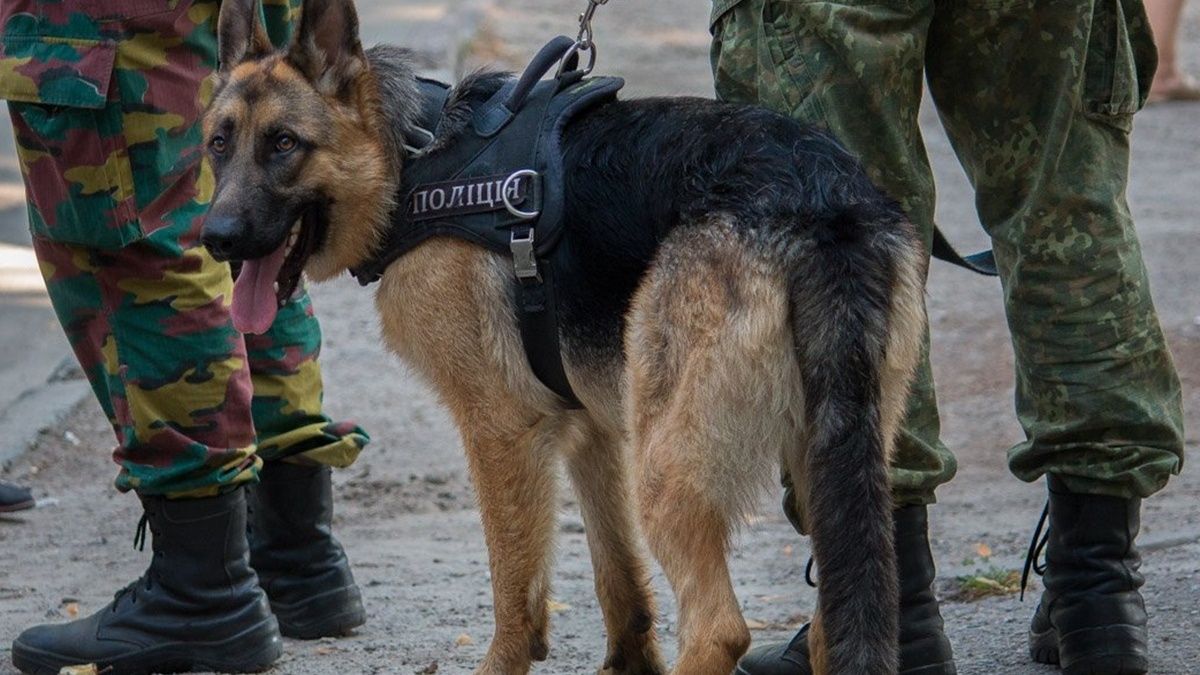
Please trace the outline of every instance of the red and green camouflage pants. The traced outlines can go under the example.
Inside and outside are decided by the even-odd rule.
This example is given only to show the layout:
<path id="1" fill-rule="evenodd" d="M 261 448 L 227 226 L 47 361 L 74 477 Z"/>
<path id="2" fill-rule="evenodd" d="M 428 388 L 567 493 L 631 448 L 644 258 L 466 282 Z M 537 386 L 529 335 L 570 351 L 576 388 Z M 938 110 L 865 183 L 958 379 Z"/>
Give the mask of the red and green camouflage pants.
<path id="1" fill-rule="evenodd" d="M 1009 468 L 1027 482 L 1049 472 L 1061 476 L 1072 490 L 1126 497 L 1152 495 L 1182 468 L 1183 440 L 1180 384 L 1155 313 L 1141 253 L 1125 198 L 1132 114 L 1143 104 L 1157 61 L 1141 0 L 717 0 L 714 7 L 712 58 L 718 96 L 728 100 L 759 103 L 830 130 L 864 161 L 874 181 L 900 202 L 930 241 L 933 229 L 934 183 L 917 120 L 925 78 L 942 122 L 974 188 L 979 216 L 993 243 L 1016 360 L 1016 409 L 1028 439 L 1009 450 Z M 931 503 L 935 487 L 953 477 L 957 463 L 941 441 L 933 383 L 927 355 L 916 382 L 893 470 L 893 485 L 899 503 Z"/>
<path id="2" fill-rule="evenodd" d="M 197 241 L 213 188 L 212 173 L 202 159 L 199 119 L 210 96 L 217 55 L 215 0 L 5 0 L 0 6 L 3 53 L 0 57 L 0 97 L 8 99 L 27 193 L 34 246 L 56 313 L 117 436 L 118 489 L 173 496 L 203 496 L 254 478 L 263 461 L 292 456 L 341 467 L 352 463 L 369 438 L 355 424 L 332 422 L 322 411 L 322 378 L 317 359 L 322 337 L 307 294 L 300 292 L 282 310 L 266 335 L 241 335 L 229 318 L 232 283 L 229 265 L 216 263 Z M 265 9 L 273 39 L 284 41 L 296 9 L 286 0 L 268 1 Z"/>

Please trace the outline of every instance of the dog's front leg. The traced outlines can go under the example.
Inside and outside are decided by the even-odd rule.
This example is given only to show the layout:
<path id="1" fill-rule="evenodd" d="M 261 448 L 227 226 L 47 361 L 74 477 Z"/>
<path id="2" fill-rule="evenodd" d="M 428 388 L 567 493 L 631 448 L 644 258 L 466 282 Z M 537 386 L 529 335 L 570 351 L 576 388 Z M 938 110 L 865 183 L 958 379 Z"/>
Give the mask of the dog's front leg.
<path id="1" fill-rule="evenodd" d="M 479 675 L 517 675 L 528 672 L 532 661 L 545 660 L 549 649 L 547 636 L 550 554 L 555 521 L 556 452 L 537 443 L 538 434 L 536 426 L 521 433 L 497 434 L 494 429 L 464 429 L 470 467 L 479 498 L 484 531 L 488 549 L 494 599 L 495 632 L 485 660 L 475 672 Z"/>

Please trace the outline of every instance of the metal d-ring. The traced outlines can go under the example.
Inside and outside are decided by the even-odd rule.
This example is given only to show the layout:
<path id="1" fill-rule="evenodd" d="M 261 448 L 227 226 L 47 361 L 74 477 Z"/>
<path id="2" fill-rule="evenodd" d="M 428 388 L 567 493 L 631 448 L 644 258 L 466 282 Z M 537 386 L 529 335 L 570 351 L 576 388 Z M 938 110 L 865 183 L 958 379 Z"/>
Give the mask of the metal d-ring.
<path id="1" fill-rule="evenodd" d="M 587 52 L 588 56 L 588 62 L 586 67 L 581 72 L 583 77 L 589 75 L 594 69 L 597 59 L 597 50 L 596 43 L 589 38 L 586 42 L 582 41 L 577 41 L 564 55 L 560 62 L 559 67 L 556 73 L 556 78 L 561 76 L 565 71 L 568 63 L 572 57 L 582 52 Z"/>
<path id="2" fill-rule="evenodd" d="M 508 212 L 515 216 L 524 220 L 529 220 L 537 218 L 540 215 L 540 211 L 529 212 L 518 209 L 512 202 L 509 196 L 509 189 L 513 183 L 525 177 L 535 178 L 539 175 L 537 171 L 527 169 L 523 169 L 515 172 L 508 176 L 502 184 L 501 193 L 501 197 L 504 205 Z M 533 185 L 531 179 L 530 188 L 532 194 Z"/>

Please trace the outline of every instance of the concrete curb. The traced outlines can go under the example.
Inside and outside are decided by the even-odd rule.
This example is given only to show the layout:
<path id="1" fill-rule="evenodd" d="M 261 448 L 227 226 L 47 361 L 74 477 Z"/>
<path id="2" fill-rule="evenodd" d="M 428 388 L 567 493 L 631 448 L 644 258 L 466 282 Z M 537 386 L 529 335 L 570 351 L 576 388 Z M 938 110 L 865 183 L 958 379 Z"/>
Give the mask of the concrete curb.
<path id="1" fill-rule="evenodd" d="M 0 328 L 0 342 L 6 346 L 6 356 L 0 368 L 0 468 L 24 453 L 42 430 L 58 423 L 88 392 L 88 387 L 72 356 L 68 340 L 62 331 L 47 297 L 36 257 L 30 245 L 24 209 L 0 209 L 0 300 L 0 312 L 5 318 Z"/>
<path id="2" fill-rule="evenodd" d="M 44 430 L 55 427 L 82 401 L 92 392 L 87 380 L 63 380 L 59 381 L 48 381 L 41 386 L 25 392 L 0 412 L 0 436 L 4 441 L 0 446 L 0 467 L 5 467 L 26 453 L 33 445 Z"/>

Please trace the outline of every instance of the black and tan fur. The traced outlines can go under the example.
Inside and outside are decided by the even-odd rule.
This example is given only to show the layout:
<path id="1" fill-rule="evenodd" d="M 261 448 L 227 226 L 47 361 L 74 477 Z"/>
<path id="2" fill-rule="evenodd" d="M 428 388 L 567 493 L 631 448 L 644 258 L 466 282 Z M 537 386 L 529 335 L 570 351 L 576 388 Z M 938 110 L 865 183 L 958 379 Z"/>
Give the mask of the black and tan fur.
<path id="1" fill-rule="evenodd" d="M 434 238 L 389 266 L 375 297 L 389 348 L 431 382 L 460 429 L 479 499 L 492 569 L 496 630 L 479 674 L 523 673 L 548 654 L 548 607 L 557 464 L 565 462 L 583 510 L 608 637 L 607 673 L 664 673 L 654 636 L 654 605 L 635 520 L 678 595 L 681 650 L 674 672 L 688 675 L 727 674 L 751 641 L 725 566 L 731 532 L 783 464 L 797 480 L 820 571 L 819 612 L 813 647 L 817 673 L 882 674 L 897 670 L 897 595 L 886 465 L 918 354 L 923 325 L 923 256 L 913 230 L 896 205 L 872 187 L 859 166 L 830 137 L 766 110 L 693 99 L 652 99 L 612 103 L 589 112 L 566 129 L 568 263 L 560 285 L 563 355 L 569 379 L 585 409 L 569 410 L 533 376 L 515 325 L 511 261 L 460 240 Z M 271 51 L 249 0 L 225 0 L 220 19 L 222 79 L 206 121 L 217 179 L 211 221 L 224 235 L 215 252 L 226 259 L 256 258 L 280 246 L 295 221 L 303 221 L 303 235 L 280 279 L 286 294 L 301 268 L 314 280 L 327 279 L 363 261 L 381 241 L 405 159 L 401 136 L 417 106 L 407 53 L 384 46 L 363 52 L 350 0 L 309 0 L 296 41 L 284 52 Z M 502 85 L 504 75 L 479 75 L 462 82 L 452 97 L 439 143 L 450 143 L 475 106 Z"/>

